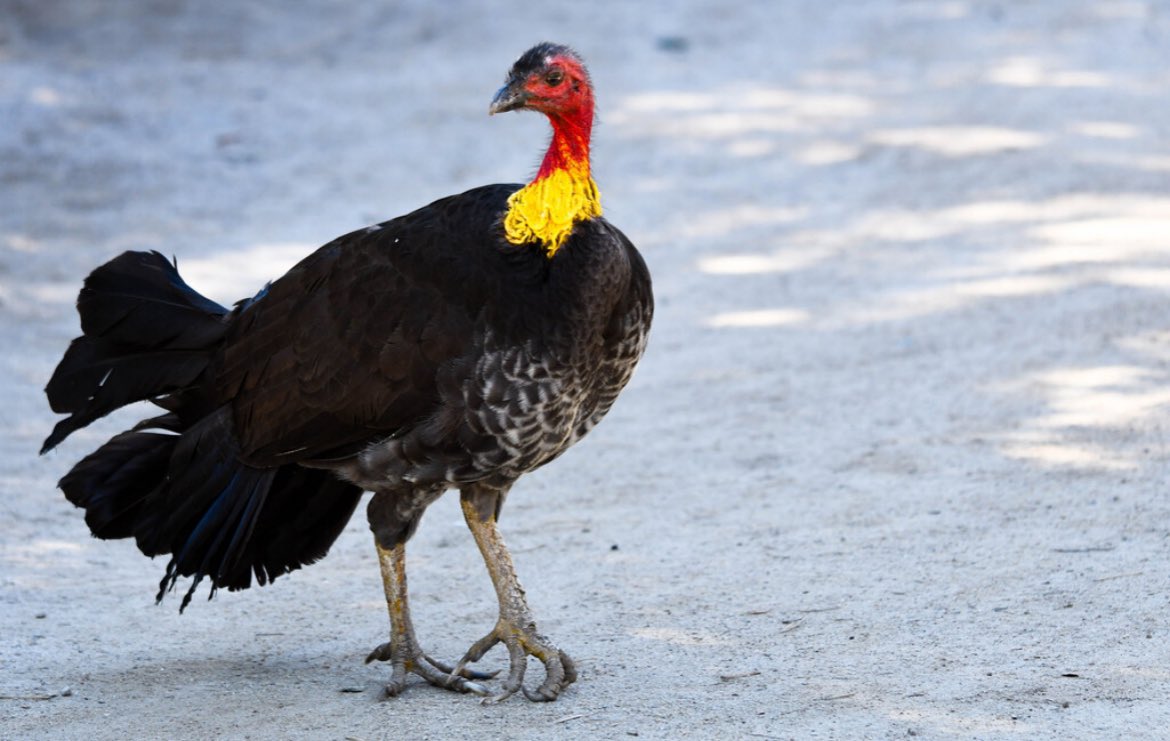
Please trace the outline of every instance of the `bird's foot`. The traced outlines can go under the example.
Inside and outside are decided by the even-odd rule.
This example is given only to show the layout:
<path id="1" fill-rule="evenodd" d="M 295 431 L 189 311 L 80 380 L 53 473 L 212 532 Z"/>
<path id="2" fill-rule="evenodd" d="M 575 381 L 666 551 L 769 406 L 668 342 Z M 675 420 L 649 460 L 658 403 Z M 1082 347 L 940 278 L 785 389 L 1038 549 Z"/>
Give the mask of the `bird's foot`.
<path id="1" fill-rule="evenodd" d="M 407 644 L 402 646 L 402 650 L 396 650 L 395 642 L 391 641 L 378 646 L 367 656 L 365 663 L 376 661 L 391 661 L 393 669 L 391 679 L 385 688 L 385 696 L 396 697 L 407 687 L 407 676 L 412 673 L 417 675 L 436 686 L 486 697 L 490 694 L 487 688 L 477 682 L 495 677 L 499 672 L 487 673 L 449 664 L 429 657 L 416 645 Z"/>
<path id="2" fill-rule="evenodd" d="M 458 679 L 465 675 L 467 664 L 477 662 L 495 645 L 503 643 L 509 652 L 510 664 L 509 673 L 499 693 L 485 696 L 481 702 L 492 704 L 503 701 L 519 690 L 531 701 L 544 702 L 556 700 L 560 693 L 577 678 L 576 666 L 569 656 L 559 649 L 547 638 L 537 633 L 532 620 L 514 621 L 501 617 L 495 628 L 480 640 L 476 641 L 453 669 L 449 676 Z M 533 656 L 544 664 L 546 672 L 545 680 L 536 690 L 530 690 L 523 682 L 527 666 L 527 656 Z"/>

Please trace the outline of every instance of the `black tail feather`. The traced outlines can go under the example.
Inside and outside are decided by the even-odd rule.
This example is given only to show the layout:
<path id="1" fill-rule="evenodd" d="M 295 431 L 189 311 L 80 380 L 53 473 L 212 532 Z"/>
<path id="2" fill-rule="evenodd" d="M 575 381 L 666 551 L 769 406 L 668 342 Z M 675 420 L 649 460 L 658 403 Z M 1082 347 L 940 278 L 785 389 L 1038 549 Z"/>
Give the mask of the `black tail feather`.
<path id="1" fill-rule="evenodd" d="M 224 407 L 182 433 L 168 461 L 169 476 L 152 491 L 148 506 L 144 508 L 133 532 L 140 550 L 147 555 L 172 554 L 157 596 L 159 600 L 174 587 L 179 577 L 194 577 L 179 609 L 185 609 L 200 582 L 206 577 L 212 584 L 212 593 L 219 588 L 238 590 L 251 587 L 253 575 L 260 586 L 323 557 L 349 520 L 361 496 L 361 489 L 336 478 L 331 472 L 294 466 L 259 468 L 240 463 L 229 409 Z"/>
<path id="2" fill-rule="evenodd" d="M 86 509 L 86 523 L 97 538 L 116 539 L 130 537 L 141 514 L 142 504 L 156 483 L 165 477 L 171 452 L 178 437 L 174 435 L 135 431 L 118 434 L 96 451 L 77 463 L 58 484 L 73 505 Z"/>
<path id="3" fill-rule="evenodd" d="M 59 422 L 44 443 L 41 453 L 47 452 L 75 431 L 125 405 L 161 394 L 172 393 L 186 388 L 204 372 L 208 363 L 207 351 L 164 349 L 145 351 L 83 336 L 73 342 L 46 389 L 54 411 L 73 413 Z"/>
<path id="4" fill-rule="evenodd" d="M 45 389 L 52 410 L 71 415 L 57 424 L 40 451 L 47 452 L 73 432 L 124 405 L 188 388 L 204 372 L 211 357 L 209 350 L 217 346 L 226 332 L 225 308 L 209 300 L 184 283 L 173 265 L 157 252 L 127 252 L 95 270 L 86 280 L 77 303 L 84 335 L 73 341 Z"/>
<path id="5" fill-rule="evenodd" d="M 73 341 L 45 390 L 53 410 L 71 415 L 57 424 L 41 452 L 49 450 L 74 431 L 130 402 L 149 399 L 169 411 L 118 435 L 78 463 L 59 483 L 69 500 L 86 511 L 86 522 L 99 538 L 133 538 L 146 555 L 172 554 L 157 597 L 171 590 L 179 577 L 194 577 L 179 609 L 185 608 L 204 577 L 210 580 L 213 588 L 245 589 L 255 580 L 261 585 L 324 556 L 351 516 L 363 492 L 323 470 L 294 466 L 259 468 L 240 463 L 230 407 L 211 408 L 200 385 L 228 327 L 227 310 L 190 289 L 161 253 L 128 252 L 92 272 L 77 300 L 84 336 Z"/>
<path id="6" fill-rule="evenodd" d="M 157 251 L 145 252 L 128 251 L 93 271 L 87 278 L 77 300 L 83 333 L 88 336 L 100 336 L 133 345 L 150 346 L 164 345 L 176 349 L 204 348 L 218 341 L 223 333 L 221 319 L 227 312 L 224 307 L 200 294 L 184 282 L 174 264 Z"/>
<path id="7" fill-rule="evenodd" d="M 279 469 L 272 486 L 275 497 L 279 497 L 280 506 L 266 506 L 259 514 L 255 532 L 245 554 L 245 561 L 251 563 L 258 584 L 262 585 L 302 565 L 314 563 L 325 556 L 350 519 L 362 495 L 362 489 L 339 479 L 330 471 L 285 465 Z"/>

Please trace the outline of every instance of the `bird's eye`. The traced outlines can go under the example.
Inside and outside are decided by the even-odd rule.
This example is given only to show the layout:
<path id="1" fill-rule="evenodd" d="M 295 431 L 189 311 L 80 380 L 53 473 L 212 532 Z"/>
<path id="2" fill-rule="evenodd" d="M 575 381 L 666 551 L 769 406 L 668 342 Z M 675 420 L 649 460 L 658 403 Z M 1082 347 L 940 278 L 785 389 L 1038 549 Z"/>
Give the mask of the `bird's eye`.
<path id="1" fill-rule="evenodd" d="M 546 84 L 550 87 L 556 87 L 563 81 L 564 75 L 562 71 L 558 69 L 555 69 L 546 74 L 545 79 Z"/>

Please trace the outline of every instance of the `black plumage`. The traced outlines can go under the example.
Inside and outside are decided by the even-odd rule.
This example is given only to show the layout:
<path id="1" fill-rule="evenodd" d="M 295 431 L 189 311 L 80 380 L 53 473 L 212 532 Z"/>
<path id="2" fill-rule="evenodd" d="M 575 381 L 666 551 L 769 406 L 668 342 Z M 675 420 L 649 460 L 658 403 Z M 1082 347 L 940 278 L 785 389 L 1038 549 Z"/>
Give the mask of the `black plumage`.
<path id="1" fill-rule="evenodd" d="M 52 410 L 67 414 L 44 443 L 48 451 L 75 430 L 127 403 L 151 399 L 164 412 L 115 437 L 76 465 L 59 483 L 69 500 L 85 510 L 90 530 L 101 539 L 134 537 L 143 554 L 171 556 L 158 598 L 181 577 L 194 577 L 182 607 L 204 578 L 215 588 L 240 589 L 263 583 L 324 556 L 352 513 L 364 489 L 376 492 L 369 512 L 383 566 L 392 626 L 391 641 L 370 656 L 395 661 L 392 695 L 403 687 L 405 670 L 459 690 L 481 691 L 463 664 L 480 658 L 473 649 L 456 668 L 429 659 L 417 647 L 408 613 L 395 615 L 395 594 L 406 604 L 402 549 L 427 505 L 446 488 L 461 488 L 469 521 L 498 585 L 516 579 L 495 549 L 495 519 L 511 484 L 524 473 L 553 459 L 588 431 L 611 406 L 644 349 L 653 306 L 648 271 L 626 236 L 599 216 L 574 219 L 571 235 L 555 248 L 509 241 L 502 224 L 521 185 L 491 185 L 440 200 L 407 215 L 348 234 L 324 245 L 258 294 L 229 310 L 203 297 L 183 282 L 175 266 L 157 252 L 127 252 L 92 272 L 77 299 L 83 335 L 72 343 L 46 388 Z M 578 57 L 565 47 L 545 44 L 529 52 L 509 77 L 510 88 L 546 82 L 552 66 L 588 82 Z M 528 627 L 528 637 L 487 636 L 479 644 L 520 640 L 524 651 L 544 660 L 550 675 L 533 699 L 551 699 L 574 678 L 572 662 Z M 526 619 L 527 606 L 506 606 L 501 596 L 501 621 Z M 514 662 L 501 699 L 521 686 L 523 672 Z M 533 93 L 526 107 L 547 112 L 559 130 L 548 100 Z"/>

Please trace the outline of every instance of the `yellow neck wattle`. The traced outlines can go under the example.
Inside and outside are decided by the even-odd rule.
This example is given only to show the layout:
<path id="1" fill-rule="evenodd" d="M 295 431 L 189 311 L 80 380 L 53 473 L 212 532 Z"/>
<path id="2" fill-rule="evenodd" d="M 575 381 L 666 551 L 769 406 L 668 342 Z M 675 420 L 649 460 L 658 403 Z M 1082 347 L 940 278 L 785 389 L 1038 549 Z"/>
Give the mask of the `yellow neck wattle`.
<path id="1" fill-rule="evenodd" d="M 508 200 L 508 208 L 504 218 L 505 237 L 513 244 L 540 242 L 550 259 L 569 237 L 576 222 L 601 216 L 602 212 L 598 187 L 587 171 L 573 172 L 567 169 L 555 169 L 512 194 Z"/>

